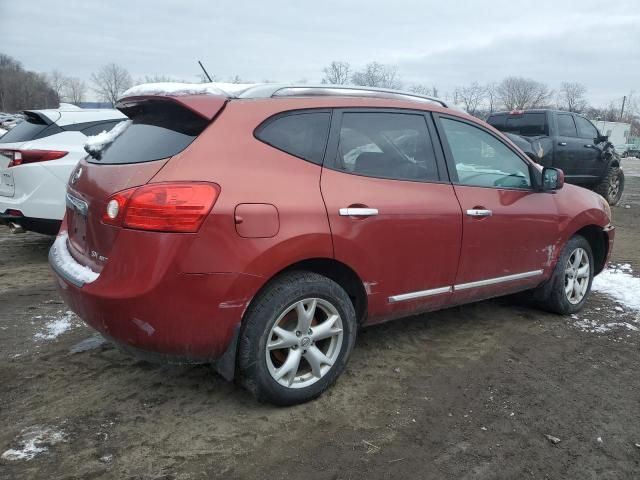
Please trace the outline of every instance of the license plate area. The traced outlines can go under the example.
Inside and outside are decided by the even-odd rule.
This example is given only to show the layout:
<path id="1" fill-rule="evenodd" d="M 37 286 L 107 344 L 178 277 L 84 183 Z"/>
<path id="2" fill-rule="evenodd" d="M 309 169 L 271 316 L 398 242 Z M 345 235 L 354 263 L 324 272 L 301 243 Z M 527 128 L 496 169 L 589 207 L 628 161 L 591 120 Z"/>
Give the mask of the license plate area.
<path id="1" fill-rule="evenodd" d="M 87 254 L 87 243 L 86 239 L 87 233 L 87 224 L 88 206 L 87 202 L 67 193 L 66 203 L 68 212 L 67 217 L 69 241 L 72 247 L 82 254 Z"/>
<path id="2" fill-rule="evenodd" d="M 8 169 L 0 170 L 0 195 L 7 196 L 13 196 L 14 192 L 14 181 L 12 172 Z"/>

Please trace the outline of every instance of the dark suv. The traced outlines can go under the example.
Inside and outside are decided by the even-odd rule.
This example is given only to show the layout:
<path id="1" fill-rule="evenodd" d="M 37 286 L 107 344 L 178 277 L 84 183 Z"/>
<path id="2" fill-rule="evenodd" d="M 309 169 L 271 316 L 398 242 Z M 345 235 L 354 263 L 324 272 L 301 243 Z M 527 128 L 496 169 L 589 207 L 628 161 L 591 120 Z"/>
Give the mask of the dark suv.
<path id="1" fill-rule="evenodd" d="M 488 118 L 486 122 L 503 132 L 533 159 L 544 166 L 552 166 L 562 169 L 568 182 L 590 188 L 604 197 L 610 205 L 615 205 L 620 201 L 624 188 L 624 175 L 621 165 L 621 160 L 606 136 L 603 136 L 589 120 L 581 115 L 569 112 L 541 109 L 493 113 Z"/>

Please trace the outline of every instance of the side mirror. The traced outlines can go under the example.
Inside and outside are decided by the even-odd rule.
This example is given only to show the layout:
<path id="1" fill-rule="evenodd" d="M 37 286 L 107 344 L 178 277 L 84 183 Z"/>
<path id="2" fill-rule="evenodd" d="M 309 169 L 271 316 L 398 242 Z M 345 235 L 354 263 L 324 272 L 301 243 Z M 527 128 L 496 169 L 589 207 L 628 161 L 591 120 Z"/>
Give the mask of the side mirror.
<path id="1" fill-rule="evenodd" d="M 603 142 L 607 142 L 609 137 L 606 135 L 602 135 L 600 134 L 594 139 L 596 144 L 602 143 Z"/>
<path id="2" fill-rule="evenodd" d="M 549 167 L 545 167 L 542 172 L 542 191 L 554 191 L 562 188 L 564 184 L 564 174 L 561 169 Z"/>

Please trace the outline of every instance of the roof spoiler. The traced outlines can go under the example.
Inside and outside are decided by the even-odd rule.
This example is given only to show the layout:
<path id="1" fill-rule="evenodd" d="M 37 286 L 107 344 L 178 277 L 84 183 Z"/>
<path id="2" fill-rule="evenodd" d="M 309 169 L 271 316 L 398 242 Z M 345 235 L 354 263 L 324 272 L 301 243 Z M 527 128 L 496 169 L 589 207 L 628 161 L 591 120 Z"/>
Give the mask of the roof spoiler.
<path id="1" fill-rule="evenodd" d="M 227 101 L 227 97 L 216 95 L 197 95 L 167 96 L 144 95 L 140 96 L 121 97 L 114 107 L 126 115 L 125 110 L 145 102 L 172 102 L 180 105 L 208 120 L 213 120 L 222 109 Z"/>

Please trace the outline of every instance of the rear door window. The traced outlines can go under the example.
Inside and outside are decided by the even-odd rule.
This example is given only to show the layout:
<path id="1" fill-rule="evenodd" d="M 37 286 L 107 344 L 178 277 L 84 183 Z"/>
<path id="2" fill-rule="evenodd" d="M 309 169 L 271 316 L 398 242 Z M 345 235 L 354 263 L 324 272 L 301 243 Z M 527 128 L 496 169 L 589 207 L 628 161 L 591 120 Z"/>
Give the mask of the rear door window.
<path id="1" fill-rule="evenodd" d="M 578 137 L 575 123 L 572 115 L 568 114 L 558 114 L 557 117 L 558 128 L 558 132 L 559 136 L 572 137 Z"/>
<path id="2" fill-rule="evenodd" d="M 287 112 L 270 118 L 257 129 L 255 135 L 259 140 L 275 148 L 318 165 L 322 165 L 329 131 L 330 111 L 315 111 L 313 112 Z"/>
<path id="3" fill-rule="evenodd" d="M 168 158 L 175 155 L 185 149 L 208 125 L 209 121 L 174 102 L 163 100 L 148 100 L 124 107 L 119 109 L 132 120 L 129 125 L 112 142 L 107 144 L 96 154 L 97 158 L 90 156 L 87 160 L 92 163 L 113 164 L 127 164 L 138 163 Z"/>
<path id="4" fill-rule="evenodd" d="M 358 113 L 346 112 L 342 116 L 336 163 L 336 168 L 350 173 L 367 176 L 400 180 L 427 181 L 438 180 L 438 173 L 433 145 L 427 127 L 425 117 L 421 114 L 378 112 L 366 112 Z"/>

